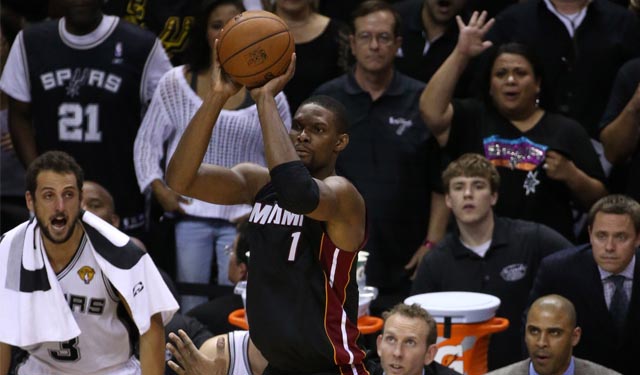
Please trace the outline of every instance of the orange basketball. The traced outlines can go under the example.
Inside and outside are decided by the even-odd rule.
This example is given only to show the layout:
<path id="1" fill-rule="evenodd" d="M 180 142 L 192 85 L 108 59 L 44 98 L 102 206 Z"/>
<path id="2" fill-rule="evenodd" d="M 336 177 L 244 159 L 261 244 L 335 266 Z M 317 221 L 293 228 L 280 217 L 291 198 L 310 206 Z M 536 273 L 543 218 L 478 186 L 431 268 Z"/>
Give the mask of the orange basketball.
<path id="1" fill-rule="evenodd" d="M 294 48 L 294 41 L 285 22 L 275 14 L 266 11 L 257 10 L 253 11 L 246 11 L 229 20 L 223 29 L 218 42 L 218 57 L 223 70 L 236 81 L 250 88 L 261 86 L 271 79 L 284 73 L 289 65 Z"/>

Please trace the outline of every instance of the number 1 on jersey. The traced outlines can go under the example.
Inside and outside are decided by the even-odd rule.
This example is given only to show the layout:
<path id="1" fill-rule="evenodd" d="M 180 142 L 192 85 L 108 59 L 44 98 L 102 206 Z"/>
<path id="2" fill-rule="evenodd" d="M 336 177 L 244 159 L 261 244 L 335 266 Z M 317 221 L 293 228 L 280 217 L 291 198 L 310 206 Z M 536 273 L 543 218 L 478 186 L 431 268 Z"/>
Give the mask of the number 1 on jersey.
<path id="1" fill-rule="evenodd" d="M 295 232 L 291 234 L 292 239 L 292 242 L 289 253 L 288 257 L 288 261 L 294 261 L 296 253 L 297 247 L 298 242 L 301 234 L 301 232 Z"/>

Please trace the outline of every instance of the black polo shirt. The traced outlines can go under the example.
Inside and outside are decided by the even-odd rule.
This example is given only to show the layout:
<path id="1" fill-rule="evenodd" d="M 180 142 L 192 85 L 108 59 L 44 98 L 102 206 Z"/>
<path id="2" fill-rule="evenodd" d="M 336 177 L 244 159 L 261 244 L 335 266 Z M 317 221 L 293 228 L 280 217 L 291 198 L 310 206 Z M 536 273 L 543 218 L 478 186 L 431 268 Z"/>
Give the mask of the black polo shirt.
<path id="1" fill-rule="evenodd" d="M 435 147 L 436 143 L 429 133 L 419 114 L 419 98 L 425 84 L 396 71 L 389 87 L 380 98 L 374 101 L 357 83 L 352 72 L 321 85 L 314 93 L 331 96 L 345 105 L 351 126 L 349 145 L 338 156 L 336 171 L 353 182 L 365 199 L 370 225 L 370 235 L 366 250 L 371 253 L 366 266 L 366 276 L 369 284 L 383 289 L 381 294 L 392 293 L 399 290 L 408 295 L 410 284 L 410 273 L 404 270 L 404 266 L 410 259 L 425 237 L 427 230 L 431 191 L 430 162 L 437 159 L 429 157 L 430 147 Z"/>
<path id="2" fill-rule="evenodd" d="M 490 294 L 500 298 L 501 304 L 495 316 L 507 318 L 510 322 L 510 326 L 507 330 L 492 337 L 489 349 L 489 369 L 492 370 L 523 359 L 522 338 L 520 327 L 522 315 L 527 305 L 527 299 L 539 265 L 543 257 L 556 251 L 573 246 L 569 241 L 552 229 L 544 225 L 532 222 L 495 216 L 495 224 L 490 247 L 483 258 L 464 246 L 459 239 L 460 234 L 457 228 L 446 236 L 434 249 L 427 254 L 421 263 L 412 290 L 412 295 L 431 292 L 456 291 L 464 291 Z"/>

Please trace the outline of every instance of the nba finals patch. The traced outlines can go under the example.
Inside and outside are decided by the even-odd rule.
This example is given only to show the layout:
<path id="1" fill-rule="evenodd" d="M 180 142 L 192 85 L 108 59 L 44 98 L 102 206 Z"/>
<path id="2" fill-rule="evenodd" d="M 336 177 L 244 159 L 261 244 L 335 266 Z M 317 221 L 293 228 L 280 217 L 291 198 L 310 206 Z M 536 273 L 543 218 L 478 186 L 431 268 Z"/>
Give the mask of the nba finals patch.
<path id="1" fill-rule="evenodd" d="M 89 284 L 92 280 L 95 274 L 95 273 L 94 269 L 88 266 L 83 266 L 78 270 L 78 274 L 81 279 L 85 284 Z"/>

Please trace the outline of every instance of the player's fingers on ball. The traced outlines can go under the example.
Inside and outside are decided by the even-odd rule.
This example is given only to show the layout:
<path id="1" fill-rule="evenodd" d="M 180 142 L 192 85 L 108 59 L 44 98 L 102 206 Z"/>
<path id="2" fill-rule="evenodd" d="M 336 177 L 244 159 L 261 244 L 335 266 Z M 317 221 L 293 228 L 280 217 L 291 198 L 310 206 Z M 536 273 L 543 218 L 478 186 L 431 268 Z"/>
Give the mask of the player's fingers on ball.
<path id="1" fill-rule="evenodd" d="M 296 64 L 297 58 L 295 51 L 294 53 L 292 53 L 291 61 L 287 70 L 287 74 L 291 76 L 293 76 L 295 72 L 296 68 Z"/>

